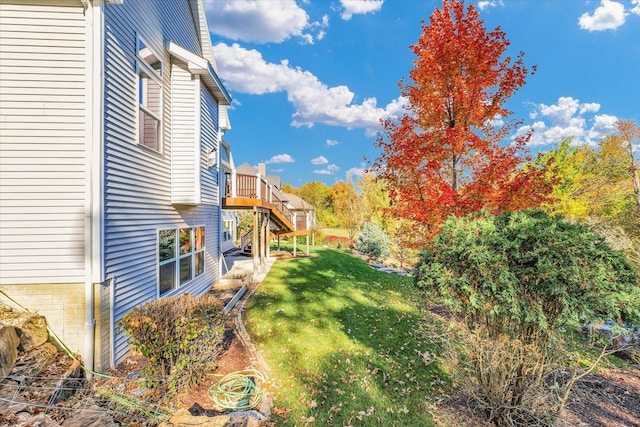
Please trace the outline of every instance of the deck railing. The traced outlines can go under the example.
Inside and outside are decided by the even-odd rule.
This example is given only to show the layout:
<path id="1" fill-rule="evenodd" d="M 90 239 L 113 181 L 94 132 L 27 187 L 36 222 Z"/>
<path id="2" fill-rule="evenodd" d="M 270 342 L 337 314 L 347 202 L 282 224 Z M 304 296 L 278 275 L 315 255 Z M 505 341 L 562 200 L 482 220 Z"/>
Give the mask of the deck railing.
<path id="1" fill-rule="evenodd" d="M 236 179 L 235 194 L 233 194 L 233 185 L 229 185 L 225 186 L 226 193 L 224 197 L 231 198 L 242 198 L 259 199 L 264 203 L 270 205 L 281 213 L 289 222 L 293 222 L 293 214 L 286 206 L 286 202 L 280 199 L 264 177 L 260 177 L 260 182 L 258 185 L 258 180 L 259 176 L 253 175 L 235 174 Z"/>
<path id="2" fill-rule="evenodd" d="M 236 193 L 235 197 L 246 198 L 257 198 L 257 176 L 248 175 L 236 174 Z M 231 197 L 228 193 L 227 197 Z"/>

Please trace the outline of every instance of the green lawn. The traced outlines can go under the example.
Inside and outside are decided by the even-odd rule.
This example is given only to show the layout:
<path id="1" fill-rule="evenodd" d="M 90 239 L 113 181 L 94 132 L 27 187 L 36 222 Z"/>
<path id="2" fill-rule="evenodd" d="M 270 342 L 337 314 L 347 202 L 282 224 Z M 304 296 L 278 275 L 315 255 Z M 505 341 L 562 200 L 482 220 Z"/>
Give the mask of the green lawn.
<path id="1" fill-rule="evenodd" d="M 247 328 L 258 349 L 271 367 L 273 379 L 271 392 L 274 397 L 273 419 L 276 425 L 334 425 L 435 426 L 426 407 L 446 392 L 447 384 L 440 378 L 446 378 L 437 363 L 426 365 L 419 352 L 434 350 L 415 331 L 422 317 L 419 304 L 412 294 L 411 279 L 378 272 L 359 259 L 343 251 L 317 247 L 310 257 L 278 261 L 272 268 L 265 281 L 248 303 L 245 318 Z"/>

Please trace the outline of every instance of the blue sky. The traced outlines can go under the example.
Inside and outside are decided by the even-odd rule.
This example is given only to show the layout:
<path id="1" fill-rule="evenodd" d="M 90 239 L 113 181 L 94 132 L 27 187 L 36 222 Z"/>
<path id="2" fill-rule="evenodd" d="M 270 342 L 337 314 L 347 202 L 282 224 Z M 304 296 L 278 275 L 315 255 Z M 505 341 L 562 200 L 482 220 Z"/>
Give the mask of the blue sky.
<path id="1" fill-rule="evenodd" d="M 415 57 L 408 47 L 417 41 L 421 31 L 420 21 L 428 19 L 435 7 L 441 7 L 441 0 L 204 0 L 219 74 L 234 100 L 229 112 L 232 128 L 224 136 L 231 146 L 236 164 L 267 162 L 267 173 L 281 175 L 283 180 L 297 187 L 307 182 L 320 180 L 330 185 L 351 176 L 356 181 L 368 165 L 362 157 L 372 160 L 379 154 L 374 144 L 381 117 L 392 117 L 401 113 L 403 103 L 397 84 L 400 79 L 407 76 Z M 488 31 L 500 26 L 511 43 L 510 54 L 524 51 L 526 65 L 537 65 L 537 71 L 507 104 L 524 126 L 518 132 L 533 128 L 534 134 L 529 147 L 533 153 L 549 149 L 564 137 L 573 136 L 578 143 L 592 144 L 613 130 L 617 119 L 640 121 L 640 0 L 466 0 L 476 6 Z"/>

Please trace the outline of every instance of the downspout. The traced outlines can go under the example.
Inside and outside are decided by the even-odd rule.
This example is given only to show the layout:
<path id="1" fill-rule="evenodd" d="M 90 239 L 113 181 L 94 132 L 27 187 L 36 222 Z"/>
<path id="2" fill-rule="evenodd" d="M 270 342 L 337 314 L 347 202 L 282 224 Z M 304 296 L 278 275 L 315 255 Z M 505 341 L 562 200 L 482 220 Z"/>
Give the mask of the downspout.
<path id="1" fill-rule="evenodd" d="M 222 249 L 223 239 L 224 224 L 222 212 L 223 200 L 226 187 L 224 170 L 221 163 L 220 153 L 222 149 L 222 143 L 223 131 L 219 128 L 216 144 L 217 142 L 216 155 L 218 157 L 216 162 L 218 173 L 217 171 L 218 181 L 217 179 L 219 200 L 218 207 L 218 281 L 227 271 L 223 272 L 223 265 L 226 266 L 226 262 L 224 259 L 224 254 Z M 220 109 L 218 115 L 218 123 L 220 123 Z"/>
<path id="2" fill-rule="evenodd" d="M 93 0 L 92 2 L 84 1 L 85 9 L 86 37 L 85 41 L 86 55 L 85 88 L 86 119 L 85 164 L 85 299 L 84 343 L 83 360 L 88 375 L 94 370 L 95 337 L 95 318 L 94 283 L 102 283 L 102 237 L 103 233 L 102 210 L 103 178 L 102 155 L 103 83 L 102 65 L 103 61 L 102 13 L 100 0 Z"/>

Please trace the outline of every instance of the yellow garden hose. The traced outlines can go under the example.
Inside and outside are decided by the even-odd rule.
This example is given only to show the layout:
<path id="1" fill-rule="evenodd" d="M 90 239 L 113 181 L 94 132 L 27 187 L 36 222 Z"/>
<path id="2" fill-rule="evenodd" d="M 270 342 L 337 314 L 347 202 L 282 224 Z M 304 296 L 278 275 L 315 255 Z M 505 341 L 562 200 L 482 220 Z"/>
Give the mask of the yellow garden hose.
<path id="1" fill-rule="evenodd" d="M 213 386 L 208 390 L 208 394 L 211 400 L 218 406 L 223 409 L 242 410 L 246 410 L 257 407 L 261 401 L 263 396 L 263 391 L 260 386 L 264 381 L 264 377 L 261 372 L 254 369 L 247 369 L 228 374 L 224 376 Z"/>

